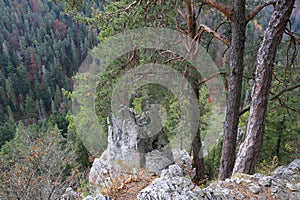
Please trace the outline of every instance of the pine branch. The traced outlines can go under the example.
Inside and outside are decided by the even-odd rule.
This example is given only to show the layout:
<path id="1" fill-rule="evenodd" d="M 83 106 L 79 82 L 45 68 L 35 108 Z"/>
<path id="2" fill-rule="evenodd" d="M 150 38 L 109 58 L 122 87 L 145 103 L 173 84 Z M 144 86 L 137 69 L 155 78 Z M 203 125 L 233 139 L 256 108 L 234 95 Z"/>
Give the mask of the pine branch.
<path id="1" fill-rule="evenodd" d="M 214 0 L 203 0 L 203 2 L 213 7 L 219 11 L 223 14 L 230 20 L 232 20 L 233 12 L 227 7 L 223 4 L 219 2 L 217 2 Z"/>
<path id="2" fill-rule="evenodd" d="M 269 100 L 272 101 L 274 100 L 283 94 L 284 93 L 295 89 L 299 87 L 300 87 L 300 83 L 299 82 L 298 84 L 291 86 L 282 90 L 278 93 L 272 96 L 273 97 Z"/>
<path id="3" fill-rule="evenodd" d="M 130 4 L 125 8 L 120 9 L 115 11 L 111 13 L 106 14 L 109 15 L 107 16 L 118 14 L 122 12 L 126 12 L 130 10 L 142 0 L 136 0 Z"/>
<path id="4" fill-rule="evenodd" d="M 280 96 L 286 92 L 293 90 L 299 87 L 300 87 L 300 83 L 295 85 L 294 85 L 286 88 L 282 90 L 276 94 L 271 97 L 269 101 L 272 101 L 276 99 Z M 239 115 L 240 116 L 249 111 L 250 110 L 250 106 L 247 107 L 240 112 Z"/>
<path id="5" fill-rule="evenodd" d="M 271 1 L 269 2 L 265 2 L 258 6 L 251 12 L 249 14 L 246 20 L 246 24 L 247 23 L 253 19 L 262 9 L 270 5 L 274 5 L 275 7 L 276 1 Z"/>

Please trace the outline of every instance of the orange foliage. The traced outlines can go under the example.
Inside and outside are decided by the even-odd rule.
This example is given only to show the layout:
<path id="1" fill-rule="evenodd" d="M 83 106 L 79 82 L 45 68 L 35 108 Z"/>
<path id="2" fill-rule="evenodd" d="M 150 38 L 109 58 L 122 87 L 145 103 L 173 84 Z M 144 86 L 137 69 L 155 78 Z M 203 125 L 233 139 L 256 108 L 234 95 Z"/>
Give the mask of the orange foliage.
<path id="1" fill-rule="evenodd" d="M 67 26 L 61 21 L 57 19 L 52 23 L 52 28 L 56 36 L 61 39 L 65 38 L 67 33 Z"/>

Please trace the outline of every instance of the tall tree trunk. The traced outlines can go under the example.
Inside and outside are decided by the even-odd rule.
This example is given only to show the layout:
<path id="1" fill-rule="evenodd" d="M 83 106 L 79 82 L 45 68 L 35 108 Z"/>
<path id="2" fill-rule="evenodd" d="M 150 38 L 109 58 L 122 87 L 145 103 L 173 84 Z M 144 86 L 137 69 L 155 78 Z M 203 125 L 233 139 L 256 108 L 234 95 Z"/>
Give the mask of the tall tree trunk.
<path id="1" fill-rule="evenodd" d="M 199 128 L 195 136 L 193 136 L 192 146 L 193 156 L 193 166 L 196 170 L 196 174 L 193 180 L 197 183 L 202 180 L 204 179 L 205 171 L 204 159 L 202 149 L 202 145 L 200 133 Z M 197 26 L 196 25 L 196 19 L 194 7 L 193 2 L 190 0 L 184 0 L 187 11 L 187 18 L 188 32 L 188 36 L 193 39 L 195 39 Z M 198 100 L 199 102 L 199 90 L 198 79 L 196 76 L 196 70 L 190 67 L 187 73 L 192 83 L 192 86 Z"/>
<path id="2" fill-rule="evenodd" d="M 195 177 L 193 177 L 193 181 L 197 183 L 204 179 L 205 173 L 205 166 L 203 152 L 201 138 L 199 128 L 196 134 L 193 139 L 192 145 L 193 155 L 193 160 L 192 164 L 196 171 Z M 194 91 L 199 101 L 199 88 L 194 88 Z"/>
<path id="3" fill-rule="evenodd" d="M 193 139 L 192 144 L 193 157 L 192 164 L 193 168 L 197 169 L 196 170 L 196 173 L 194 178 L 193 176 L 193 181 L 197 183 L 204 179 L 205 173 L 205 166 L 203 152 L 201 138 L 199 128 L 198 128 L 197 132 Z M 197 98 L 199 102 L 199 87 L 193 88 Z"/>
<path id="4" fill-rule="evenodd" d="M 222 150 L 222 154 L 220 162 L 219 175 L 220 180 L 230 177 L 234 166 L 235 159 L 236 141 L 238 125 L 239 117 L 239 111 L 241 98 L 242 82 L 243 69 L 244 65 L 243 61 L 245 42 L 246 38 L 245 34 L 246 30 L 245 2 L 246 0 L 235 0 L 234 3 L 234 7 L 233 16 L 231 24 L 232 30 L 231 46 L 230 61 L 230 72 L 228 86 L 228 90 L 226 118 L 224 128 L 224 136 Z"/>
<path id="5" fill-rule="evenodd" d="M 252 100 L 250 110 L 250 114 L 248 122 L 247 133 L 245 140 L 241 146 L 237 156 L 234 168 L 233 173 L 243 173 L 252 174 L 254 171 L 256 162 L 263 143 L 263 138 L 265 130 L 265 125 L 267 106 L 269 93 L 271 85 L 273 65 L 278 47 L 282 38 L 286 25 L 292 12 L 295 0 L 278 0 L 268 26 L 265 32 L 264 37 L 257 56 L 257 63 L 255 77 L 255 83 L 252 90 Z"/>

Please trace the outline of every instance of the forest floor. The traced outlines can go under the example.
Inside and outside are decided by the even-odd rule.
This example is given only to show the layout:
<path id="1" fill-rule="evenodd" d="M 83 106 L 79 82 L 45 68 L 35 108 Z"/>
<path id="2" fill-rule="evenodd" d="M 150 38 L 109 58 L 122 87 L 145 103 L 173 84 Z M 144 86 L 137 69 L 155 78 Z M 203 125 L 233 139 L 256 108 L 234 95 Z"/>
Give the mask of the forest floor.
<path id="1" fill-rule="evenodd" d="M 153 180 L 158 177 L 153 176 L 153 178 L 149 179 L 140 180 L 131 182 L 132 183 L 127 184 L 125 188 L 119 191 L 116 198 L 118 200 L 136 200 L 137 198 L 138 193 L 143 189 L 149 185 L 150 185 Z"/>
<path id="2" fill-rule="evenodd" d="M 139 173 L 138 177 L 134 178 L 130 177 L 126 179 L 118 178 L 114 180 L 113 184 L 114 186 L 109 188 L 108 190 L 103 189 L 102 193 L 106 196 L 110 197 L 117 200 L 136 200 L 138 195 L 140 191 L 152 183 L 152 182 L 155 178 L 159 178 L 159 176 L 158 176 L 153 173 L 147 173 L 143 171 Z"/>

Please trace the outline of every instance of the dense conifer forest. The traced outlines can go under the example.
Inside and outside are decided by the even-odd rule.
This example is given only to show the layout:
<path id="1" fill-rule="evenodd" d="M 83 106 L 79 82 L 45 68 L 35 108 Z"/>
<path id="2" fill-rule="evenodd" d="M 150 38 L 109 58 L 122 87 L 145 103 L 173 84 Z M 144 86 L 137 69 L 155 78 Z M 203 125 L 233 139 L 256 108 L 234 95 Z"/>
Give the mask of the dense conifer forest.
<path id="1" fill-rule="evenodd" d="M 64 12 L 64 5 L 61 3 L 55 3 L 47 1 L 34 1 L 1 1 L 1 26 L 0 41 L 1 45 L 0 52 L 1 63 L 0 77 L 1 81 L 0 86 L 0 122 L 1 126 L 0 147 L 7 141 L 13 138 L 14 134 L 8 127 L 7 129 L 9 118 L 14 118 L 15 122 L 24 120 L 25 124 L 30 124 L 39 120 L 47 118 L 54 113 L 65 115 L 70 106 L 62 92 L 62 88 L 66 91 L 72 91 L 72 78 L 87 54 L 88 49 L 97 44 L 97 29 L 92 29 L 85 25 L 79 23 Z M 86 9 L 85 13 L 91 13 L 91 11 Z"/>
<path id="2" fill-rule="evenodd" d="M 113 89 L 124 73 L 141 64 L 158 63 L 167 64 L 177 71 L 190 82 L 196 95 L 200 110 L 198 118 L 200 122 L 197 134 L 187 150 L 193 159 L 193 166 L 196 170 L 193 180 L 196 184 L 203 183 L 218 179 L 223 180 L 236 173 L 268 173 L 276 167 L 290 162 L 300 157 L 300 0 L 290 5 L 288 0 L 277 0 L 284 3 L 281 8 L 275 1 L 260 2 L 255 0 L 222 1 L 206 0 L 162 1 L 124 0 L 116 1 L 88 0 L 84 1 L 70 0 L 53 1 L 45 0 L 0 0 L 0 194 L 0 199 L 55 199 L 63 194 L 67 186 L 71 186 L 84 194 L 88 194 L 92 187 L 87 182 L 86 178 L 94 158 L 92 153 L 84 146 L 78 133 L 72 107 L 74 83 L 81 65 L 91 49 L 118 33 L 137 28 L 149 27 L 164 28 L 177 31 L 197 42 L 210 56 L 218 68 L 226 95 L 226 115 L 223 120 L 224 134 L 205 156 L 200 157 L 203 144 L 200 139 L 206 136 L 208 127 L 213 123 L 211 120 L 213 92 L 205 85 L 206 81 L 191 64 L 175 53 L 148 49 L 132 51 L 120 56 L 101 74 L 95 94 L 95 108 L 101 128 L 106 134 L 108 130 L 107 117 L 112 117 L 111 102 Z M 151 84 L 139 88 L 131 97 L 129 106 L 139 115 L 149 110 L 148 104 L 160 104 L 163 108 L 163 128 L 169 138 L 174 138 L 182 117 L 179 100 L 169 89 L 157 84 Z M 103 151 L 107 145 L 106 140 L 99 143 Z M 275 12 L 281 13 L 277 21 L 272 18 Z"/>

